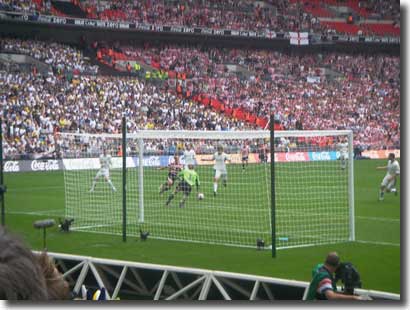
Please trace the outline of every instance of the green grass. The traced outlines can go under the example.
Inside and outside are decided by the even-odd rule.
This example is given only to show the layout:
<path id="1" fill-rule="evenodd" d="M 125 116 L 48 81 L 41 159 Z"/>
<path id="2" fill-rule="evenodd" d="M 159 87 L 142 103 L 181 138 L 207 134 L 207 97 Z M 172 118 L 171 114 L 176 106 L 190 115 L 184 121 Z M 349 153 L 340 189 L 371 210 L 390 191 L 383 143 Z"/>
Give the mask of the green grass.
<path id="1" fill-rule="evenodd" d="M 327 252 L 337 250 L 343 261 L 351 261 L 360 271 L 364 288 L 396 293 L 400 293 L 400 196 L 387 195 L 384 202 L 377 201 L 378 187 L 385 173 L 374 168 L 379 165 L 385 165 L 385 161 L 368 160 L 355 162 L 355 206 L 356 238 L 358 242 L 348 242 L 310 247 L 279 250 L 275 259 L 271 257 L 270 251 L 258 251 L 253 248 L 243 248 L 161 240 L 151 238 L 146 242 L 141 242 L 136 238 L 128 238 L 128 243 L 122 243 L 121 236 L 76 232 L 66 234 L 60 233 L 56 227 L 48 230 L 47 245 L 48 251 L 115 259 L 228 271 L 306 281 L 310 280 L 311 270 L 316 263 L 322 262 Z M 56 219 L 64 214 L 64 182 L 62 172 L 49 172 L 47 173 L 18 173 L 5 175 L 5 182 L 8 188 L 6 195 L 6 224 L 13 231 L 20 233 L 33 249 L 42 249 L 42 232 L 33 228 L 33 221 L 51 217 Z M 211 192 L 206 188 L 204 204 L 210 198 Z M 205 186 L 210 186 L 205 182 L 210 177 L 205 175 L 202 179 Z M 169 212 L 179 212 L 178 207 L 173 207 Z M 188 200 L 186 210 L 188 210 L 188 203 L 195 203 Z"/>
<path id="2" fill-rule="evenodd" d="M 152 168 L 144 168 L 144 224 L 136 224 L 139 214 L 138 171 L 130 168 L 127 173 L 127 233 L 132 236 L 139 237 L 139 229 L 151 232 L 151 238 L 156 238 L 202 242 L 217 244 L 254 247 L 258 238 L 265 240 L 265 245 L 271 245 L 270 165 L 264 164 L 251 164 L 243 171 L 241 165 L 228 165 L 229 180 L 227 189 L 220 183 L 217 197 L 213 197 L 213 168 L 199 165 L 196 169 L 201 178 L 201 189 L 207 198 L 201 202 L 196 199 L 195 188 L 186 201 L 184 209 L 179 207 L 179 202 L 183 193 L 177 194 L 168 207 L 164 205 L 170 192 L 159 195 L 158 186 L 167 178 L 167 172 Z M 327 244 L 349 240 L 348 175 L 347 170 L 340 169 L 340 164 L 335 161 L 317 161 L 305 163 L 278 163 L 275 170 L 276 188 L 276 215 L 277 248 L 291 247 L 309 244 Z M 69 199 L 67 216 L 75 219 L 74 225 L 76 230 L 122 235 L 122 192 L 120 188 L 113 193 L 107 183 L 101 180 L 92 194 L 88 192 L 90 183 L 97 171 L 89 170 L 66 172 L 66 181 L 72 192 L 65 196 Z M 119 169 L 111 169 L 111 180 L 120 187 L 123 172 Z"/>
<path id="3" fill-rule="evenodd" d="M 268 182 L 270 177 L 269 165 L 249 165 L 244 173 L 240 165 L 229 165 L 228 170 L 229 177 L 228 188 L 220 184 L 217 197 L 213 197 L 213 169 L 209 166 L 198 166 L 197 170 L 201 178 L 201 186 L 200 191 L 204 193 L 206 198 L 202 201 L 197 200 L 195 187 L 186 201 L 184 208 L 180 208 L 179 203 L 183 193 L 178 193 L 167 208 L 165 203 L 171 191 L 166 192 L 162 196 L 158 193 L 159 185 L 165 181 L 169 173 L 165 170 L 160 171 L 154 168 L 144 168 L 144 223 L 136 225 L 139 217 L 138 173 L 137 169 L 129 169 L 127 173 L 127 235 L 139 237 L 139 228 L 149 231 L 151 238 L 156 238 L 225 244 L 243 245 L 254 246 L 256 238 L 264 238 L 270 245 L 270 187 Z M 77 229 L 122 235 L 122 191 L 120 187 L 122 180 L 122 171 L 118 169 L 112 169 L 110 173 L 113 183 L 119 187 L 116 192 L 111 191 L 109 185 L 102 180 L 99 181 L 93 193 L 89 192 L 90 183 L 97 171 L 92 170 L 67 172 L 66 177 L 67 183 L 71 184 L 75 194 L 68 194 L 70 209 L 68 216 L 76 219 L 74 223 Z"/>

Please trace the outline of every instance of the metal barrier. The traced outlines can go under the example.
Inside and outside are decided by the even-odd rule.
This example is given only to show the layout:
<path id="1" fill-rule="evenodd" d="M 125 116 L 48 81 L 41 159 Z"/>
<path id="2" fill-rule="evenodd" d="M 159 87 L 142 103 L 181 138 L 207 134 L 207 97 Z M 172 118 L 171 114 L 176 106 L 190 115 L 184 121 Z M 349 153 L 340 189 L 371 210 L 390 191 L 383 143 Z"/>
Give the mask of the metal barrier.
<path id="1" fill-rule="evenodd" d="M 75 292 L 80 292 L 82 284 L 89 288 L 97 289 L 105 287 L 108 299 L 135 300 L 276 300 L 302 300 L 309 283 L 306 282 L 274 278 L 202 269 L 190 268 L 105 259 L 56 253 L 48 253 L 55 261 L 60 270 Z M 372 299 L 395 300 L 400 300 L 400 295 L 390 293 L 368 290 L 357 289 L 355 292 L 360 295 L 369 295 Z"/>

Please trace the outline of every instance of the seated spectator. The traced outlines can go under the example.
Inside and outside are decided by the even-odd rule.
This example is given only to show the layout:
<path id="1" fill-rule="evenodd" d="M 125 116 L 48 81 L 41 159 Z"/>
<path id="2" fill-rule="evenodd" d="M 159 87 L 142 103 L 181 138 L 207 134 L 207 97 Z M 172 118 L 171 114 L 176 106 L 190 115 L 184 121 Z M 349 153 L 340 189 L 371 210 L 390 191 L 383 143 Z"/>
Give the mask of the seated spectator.
<path id="1" fill-rule="evenodd" d="M 91 65 L 89 61 L 84 58 L 82 52 L 77 49 L 67 45 L 56 43 L 49 43 L 40 41 L 13 39 L 2 39 L 1 44 L 1 50 L 4 52 L 11 52 L 21 54 L 29 55 L 36 59 L 44 62 L 54 68 L 55 72 L 62 73 L 69 71 L 76 71 L 83 73 L 96 74 L 99 67 Z"/>

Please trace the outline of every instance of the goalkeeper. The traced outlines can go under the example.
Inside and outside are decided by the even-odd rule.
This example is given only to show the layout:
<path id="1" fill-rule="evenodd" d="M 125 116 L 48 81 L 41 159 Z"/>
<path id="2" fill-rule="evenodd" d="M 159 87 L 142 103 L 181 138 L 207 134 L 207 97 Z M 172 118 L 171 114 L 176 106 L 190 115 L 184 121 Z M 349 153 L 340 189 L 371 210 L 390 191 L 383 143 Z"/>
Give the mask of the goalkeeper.
<path id="1" fill-rule="evenodd" d="M 195 185 L 198 193 L 200 184 L 199 177 L 192 164 L 189 164 L 187 168 L 179 172 L 178 176 L 180 180 L 176 187 L 174 191 L 168 198 L 166 204 L 168 207 L 171 201 L 175 196 L 178 192 L 183 192 L 183 196 L 179 204 L 179 207 L 182 208 L 185 206 L 185 202 L 187 198 L 190 194 L 193 186 Z"/>

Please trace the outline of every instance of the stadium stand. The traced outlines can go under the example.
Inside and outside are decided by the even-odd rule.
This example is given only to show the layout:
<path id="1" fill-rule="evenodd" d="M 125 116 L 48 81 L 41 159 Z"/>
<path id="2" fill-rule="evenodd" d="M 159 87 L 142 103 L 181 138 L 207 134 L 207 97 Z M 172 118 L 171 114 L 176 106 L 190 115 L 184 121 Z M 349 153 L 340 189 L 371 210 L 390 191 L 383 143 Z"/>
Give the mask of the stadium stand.
<path id="1" fill-rule="evenodd" d="M 338 89 L 349 89 L 349 97 L 354 98 L 354 89 L 360 89 L 367 85 L 378 83 L 378 79 L 385 80 L 387 87 L 391 90 L 388 101 L 398 101 L 398 93 L 393 94 L 394 85 L 398 82 L 392 72 L 384 72 L 387 64 L 393 64 L 394 72 L 398 73 L 398 59 L 377 56 L 375 65 L 368 64 L 368 68 L 360 64 L 369 60 L 364 56 L 355 57 L 344 55 L 330 54 L 323 58 L 310 56 L 301 58 L 288 56 L 277 52 L 270 53 L 246 50 L 207 48 L 200 47 L 196 48 L 169 46 L 151 47 L 147 46 L 138 48 L 124 47 L 119 54 L 129 62 L 133 60 L 141 61 L 155 69 L 165 70 L 170 78 L 175 77 L 192 93 L 203 95 L 200 99 L 194 96 L 194 100 L 206 105 L 213 107 L 216 111 L 226 113 L 236 113 L 235 117 L 243 118 L 249 122 L 256 122 L 259 117 L 269 114 L 272 103 L 276 112 L 287 129 L 294 128 L 297 120 L 308 119 L 305 129 L 327 129 L 334 128 L 335 120 L 327 122 L 321 119 L 295 112 L 289 117 L 294 102 L 303 102 L 307 99 L 317 97 L 324 100 L 332 92 L 338 92 Z M 245 69 L 241 72 L 246 72 L 244 76 L 228 70 L 231 64 Z M 328 71 L 338 72 L 343 78 L 333 79 L 330 72 L 326 78 L 324 73 L 325 67 Z M 340 111 L 341 115 L 355 115 L 352 105 L 352 111 Z M 314 77 L 322 79 L 321 83 L 314 83 L 308 82 Z M 320 88 L 329 94 L 320 95 L 316 90 Z M 213 90 L 214 96 L 204 96 Z M 299 91 L 301 85 L 305 90 Z M 372 81 L 369 76 L 374 76 Z M 289 81 L 294 82 L 289 85 Z"/>
<path id="2" fill-rule="evenodd" d="M 61 13 L 66 16 L 70 16 L 74 17 L 85 18 L 87 17 L 87 13 L 79 6 L 79 1 L 52 1 L 51 0 L 52 6 L 56 11 Z"/>
<path id="3" fill-rule="evenodd" d="M 318 6 L 308 3 L 309 4 L 305 6 L 304 10 L 314 16 L 319 17 L 334 17 L 334 14 L 326 9 L 320 6 Z"/>
<path id="4" fill-rule="evenodd" d="M 188 235 L 199 213 L 206 214 L 204 235 L 237 237 L 239 231 L 250 230 L 258 235 L 261 225 L 244 226 L 254 215 L 263 218 L 269 228 L 269 238 L 276 237 L 288 247 L 296 236 L 279 230 L 269 214 L 268 203 L 281 202 L 280 190 L 296 199 L 287 201 L 288 209 L 272 206 L 272 210 L 278 210 L 278 221 L 289 212 L 285 226 L 296 224 L 300 236 L 312 244 L 311 227 L 319 227 L 318 236 L 323 236 L 322 226 L 309 220 L 306 213 L 311 210 L 314 217 L 326 219 L 323 227 L 338 226 L 340 213 L 330 202 L 349 204 L 350 241 L 359 241 L 351 246 L 386 250 L 389 258 L 400 252 L 399 233 L 393 230 L 383 238 L 366 238 L 375 235 L 367 229 L 372 225 L 387 225 L 366 210 L 380 214 L 375 206 L 377 186 L 373 162 L 354 162 L 360 173 L 353 178 L 353 159 L 346 170 L 345 160 L 330 166 L 327 161 L 345 153 L 344 140 L 328 132 L 325 137 L 283 137 L 276 143 L 268 144 L 268 131 L 249 141 L 250 167 L 240 166 L 243 130 L 268 129 L 270 115 L 274 117 L 274 130 L 353 130 L 354 159 L 382 158 L 392 151 L 400 156 L 401 69 L 400 56 L 400 2 L 373 0 L 188 0 L 0 0 L 0 102 L 4 160 L 10 198 L 5 201 L 13 208 L 2 209 L 16 229 L 24 231 L 31 217 L 60 215 L 73 224 L 73 233 L 55 237 L 73 245 L 70 254 L 54 253 L 37 256 L 44 273 L 49 299 L 83 298 L 88 299 L 201 299 L 300 300 L 309 283 L 293 280 L 303 276 L 284 272 L 289 279 L 269 278 L 272 268 L 247 268 L 261 276 L 234 273 L 242 261 L 221 265 L 224 271 L 200 254 L 192 266 L 210 265 L 210 270 L 182 267 L 185 261 L 154 255 L 137 258 L 134 251 L 117 258 L 119 252 L 108 247 L 104 254 L 115 259 L 93 258 L 109 239 L 77 238 L 75 229 L 92 226 L 80 224 L 79 217 L 70 215 L 70 208 L 78 210 L 91 220 L 101 218 L 105 223 L 91 224 L 100 232 L 108 219 L 118 217 L 121 201 L 124 212 L 130 205 L 134 213 L 127 213 L 137 234 L 127 236 L 139 248 L 146 247 L 143 235 L 161 239 L 153 229 L 141 226 L 155 222 Z M 202 163 L 215 153 L 216 140 L 192 139 L 192 133 L 183 132 L 183 139 L 166 136 L 173 130 L 229 131 L 236 137 L 223 142 L 224 151 L 234 159 L 225 196 L 212 197 L 212 168 L 198 167 L 204 190 L 199 201 L 184 209 L 160 209 L 165 201 L 157 199 L 158 188 L 168 171 L 161 171 L 170 161 L 170 157 L 192 147 L 198 155 L 197 162 Z M 95 172 L 92 166 L 106 149 L 115 157 L 131 156 L 135 169 L 120 175 L 117 157 L 111 175 L 118 192 L 98 185 L 95 194 L 88 193 Z M 124 149 L 120 147 L 121 120 L 125 115 L 127 134 L 147 129 L 165 130 L 150 139 L 133 139 Z M 312 164 L 277 165 L 291 182 L 275 181 L 283 173 L 265 164 L 275 155 L 268 146 L 280 151 L 277 162 L 309 160 Z M 382 281 L 373 281 L 366 271 L 379 268 L 363 268 L 367 260 L 357 260 L 365 288 L 377 288 Z M 250 244 L 259 258 L 264 258 L 270 242 L 255 235 Z M 309 32 L 308 46 L 292 46 L 289 31 Z M 370 295 L 374 299 L 400 299 L 400 295 L 357 289 L 356 294 Z M 64 169 L 64 188 L 62 173 L 39 173 L 39 178 L 17 171 L 47 171 Z M 398 281 L 385 281 L 387 290 L 400 292 Z M 354 218 L 354 192 L 367 194 L 355 206 L 358 217 Z M 398 263 L 393 260 L 394 273 L 386 272 L 387 278 L 399 279 Z M 208 32 L 180 27 L 157 27 L 153 24 L 209 28 Z M 63 132 L 101 134 L 94 142 L 90 135 L 64 135 Z M 25 236 L 39 246 L 29 224 Z M 400 210 L 398 195 L 387 208 Z M 138 218 L 139 234 L 135 215 L 136 206 L 146 214 Z M 183 222 L 183 227 L 164 221 L 165 217 Z M 237 217 L 233 233 L 224 229 Z M 275 268 L 273 275 L 290 270 L 295 268 Z M 237 203 L 248 210 L 242 219 Z M 397 227 L 398 220 L 389 216 L 389 225 Z M 64 252 L 64 243 L 49 242 Z M 213 227 L 223 212 L 227 219 Z M 159 257 L 158 264 L 150 265 L 150 257 Z M 209 201 L 223 198 L 221 207 Z M 297 213 L 308 225 L 298 224 Z M 166 239 L 157 244 L 173 247 Z M 330 177 L 337 177 L 344 182 L 330 182 Z M 142 260 L 141 264 L 116 259 Z M 244 198 L 252 194 L 257 198 L 248 202 Z M 286 167 L 291 165 L 296 168 L 295 175 Z M 266 196 L 266 206 L 257 199 Z M 127 222 L 125 211 L 122 216 L 124 227 Z M 67 283 L 74 291 L 69 297 Z M 56 267 L 64 272 L 64 282 Z M 293 265 L 300 264 L 296 254 Z M 150 219 L 151 210 L 158 214 Z M 319 215 L 322 204 L 324 217 Z M 266 210 L 259 214 L 258 206 Z M 256 31 L 227 31 L 223 29 Z"/>
<path id="5" fill-rule="evenodd" d="M 0 10 L 12 11 L 35 12 L 60 16 L 67 16 L 114 21 L 127 21 L 139 24 L 146 24 L 199 27 L 205 27 L 215 29 L 249 30 L 296 31 L 306 31 L 319 33 L 328 31 L 330 26 L 336 33 L 345 34 L 368 34 L 384 36 L 400 36 L 400 1 L 361 1 L 357 0 L 339 1 L 332 0 L 318 1 L 283 0 L 279 1 L 257 1 L 243 0 L 238 2 L 234 1 L 205 1 L 196 0 L 179 2 L 171 1 L 103 1 L 89 0 L 81 1 L 77 0 L 67 1 L 21 0 L 12 1 L 0 0 Z M 355 17 L 350 24 L 346 22 L 346 12 Z"/>
<path id="6" fill-rule="evenodd" d="M 81 52 L 69 46 L 45 42 L 2 39 L 2 49 L 8 52 L 28 54 L 50 64 L 54 68 L 46 76 L 36 72 L 2 71 L 0 78 L 1 97 L 0 103 L 5 112 L 5 153 L 8 158 L 57 157 L 55 135 L 60 131 L 101 132 L 119 133 L 120 129 L 121 111 L 125 110 L 130 120 L 128 126 L 130 132 L 140 129 L 186 129 L 231 130 L 267 127 L 266 115 L 274 112 L 281 127 L 287 129 L 352 129 L 355 134 L 355 144 L 367 149 L 400 148 L 400 57 L 382 55 L 369 56 L 334 53 L 300 56 L 293 56 L 275 51 L 210 47 L 190 45 L 180 46 L 176 44 L 112 47 L 102 44 L 98 46 L 99 50 L 108 49 L 124 58 L 122 63 L 142 64 L 145 72 L 138 75 L 133 69 L 125 77 L 92 75 L 86 70 L 78 70 L 74 73 L 55 69 L 62 65 L 71 68 L 64 62 L 69 59 L 79 68 L 85 68 L 86 61 Z M 77 58 L 67 58 L 75 53 Z M 146 72 L 152 70 L 148 79 Z"/>
<path id="7" fill-rule="evenodd" d="M 8 39 L 1 41 L 1 50 L 4 52 L 29 55 L 38 60 L 42 61 L 60 71 L 73 71 L 74 73 L 85 72 L 92 74 L 96 74 L 98 70 L 98 66 L 92 65 L 89 60 L 84 57 L 81 51 L 73 47 L 67 45 L 56 43 L 49 43 L 31 40 Z"/>
<path id="8" fill-rule="evenodd" d="M 321 24 L 325 26 L 326 28 L 331 30 L 335 30 L 336 33 L 343 34 L 347 34 L 356 35 L 360 33 L 360 30 L 362 34 L 365 31 L 359 25 L 351 24 L 349 24 L 345 22 L 322 21 Z"/>
<path id="9" fill-rule="evenodd" d="M 389 34 L 393 36 L 400 36 L 400 27 L 394 24 L 389 24 L 371 23 L 367 23 L 362 25 L 368 29 L 368 31 L 369 31 L 377 35 L 382 35 Z"/>
<path id="10" fill-rule="evenodd" d="M 30 12 L 34 12 L 42 10 L 41 3 L 43 1 L 37 1 L 23 0 L 15 1 L 1 0 L 0 3 L 0 10 L 9 11 L 15 11 Z"/>

